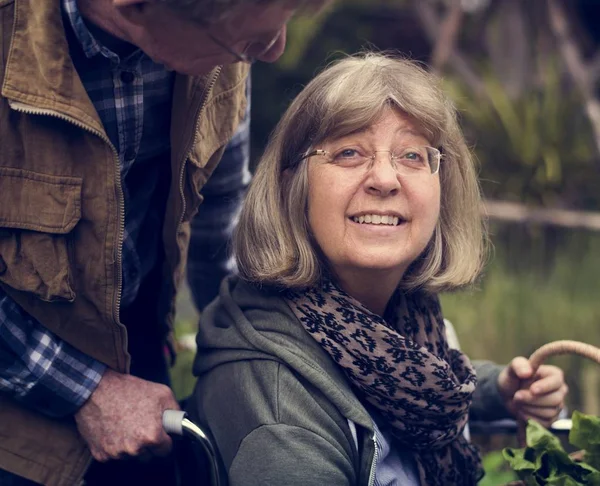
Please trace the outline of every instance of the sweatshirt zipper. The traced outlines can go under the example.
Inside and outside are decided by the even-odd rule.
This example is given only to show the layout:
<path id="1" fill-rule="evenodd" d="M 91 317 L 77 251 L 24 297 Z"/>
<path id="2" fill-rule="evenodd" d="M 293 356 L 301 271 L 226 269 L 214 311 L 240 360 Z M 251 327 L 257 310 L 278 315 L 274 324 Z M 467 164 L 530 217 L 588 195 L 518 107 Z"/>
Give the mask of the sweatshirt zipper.
<path id="1" fill-rule="evenodd" d="M 197 113 L 192 142 L 184 156 L 183 161 L 182 159 L 179 181 L 179 189 L 182 202 L 182 211 L 178 222 L 176 235 L 178 233 L 183 222 L 186 209 L 186 205 L 184 189 L 185 166 L 193 148 L 195 146 L 198 134 L 201 116 L 206 105 L 208 97 L 218 78 L 222 70 L 222 66 L 218 66 L 204 89 L 203 97 Z"/>
<path id="2" fill-rule="evenodd" d="M 373 460 L 371 465 L 369 477 L 368 486 L 373 486 L 375 481 L 375 477 L 377 464 L 378 460 L 378 451 L 376 437 L 376 432 L 374 432 L 372 438 L 374 447 L 374 451 Z"/>
<path id="3" fill-rule="evenodd" d="M 119 228 L 117 238 L 116 252 L 117 274 L 117 285 L 116 292 L 113 299 L 113 318 L 116 324 L 120 326 L 119 310 L 121 301 L 122 283 L 122 245 L 124 233 L 124 227 L 125 211 L 123 202 L 124 198 L 121 180 L 119 157 L 117 150 L 105 134 L 86 125 L 73 118 L 53 110 L 37 108 L 17 101 L 8 100 L 10 107 L 16 111 L 27 114 L 34 115 L 48 116 L 57 118 L 72 124 L 98 137 L 106 143 L 111 149 L 114 156 L 117 194 L 118 222 Z"/>

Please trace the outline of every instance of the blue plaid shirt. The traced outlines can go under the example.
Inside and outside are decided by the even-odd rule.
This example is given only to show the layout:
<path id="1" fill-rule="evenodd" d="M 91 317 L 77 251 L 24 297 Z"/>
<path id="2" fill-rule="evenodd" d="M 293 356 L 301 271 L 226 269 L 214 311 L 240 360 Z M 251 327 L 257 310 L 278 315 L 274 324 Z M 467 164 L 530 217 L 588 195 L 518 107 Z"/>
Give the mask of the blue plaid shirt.
<path id="1" fill-rule="evenodd" d="M 135 300 L 141 282 L 154 266 L 159 246 L 164 205 L 155 195 L 164 179 L 159 172 L 169 165 L 156 163 L 170 159 L 170 115 L 174 75 L 140 51 L 122 43 L 110 43 L 111 39 L 87 26 L 80 15 L 75 0 L 61 0 L 73 62 L 113 144 L 118 151 L 123 184 L 125 208 L 125 227 L 122 258 L 123 276 L 121 305 L 124 309 Z M 28 406 L 52 416 L 63 416 L 73 413 L 84 403 L 100 381 L 106 366 L 82 353 L 54 335 L 34 320 L 0 289 L 0 391 L 7 393 Z M 203 190 L 205 200 L 198 217 L 193 223 L 188 273 L 196 303 L 200 309 L 216 295 L 219 282 L 233 268 L 226 250 L 242 195 L 250 179 L 248 168 L 249 120 L 248 116 L 228 146 L 220 164 Z M 105 36 L 104 44 L 98 40 Z"/>

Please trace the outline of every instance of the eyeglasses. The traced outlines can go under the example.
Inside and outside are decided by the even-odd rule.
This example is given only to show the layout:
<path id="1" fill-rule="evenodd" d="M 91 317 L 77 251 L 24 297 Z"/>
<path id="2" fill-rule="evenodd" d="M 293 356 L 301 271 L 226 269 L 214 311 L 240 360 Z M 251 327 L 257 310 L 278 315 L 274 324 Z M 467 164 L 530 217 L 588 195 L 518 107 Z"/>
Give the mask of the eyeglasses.
<path id="1" fill-rule="evenodd" d="M 270 50 L 277 41 L 281 34 L 281 29 L 276 34 L 267 44 L 260 42 L 249 42 L 243 52 L 240 53 L 236 51 L 209 31 L 207 33 L 208 37 L 217 45 L 233 57 L 239 62 L 247 63 L 251 64 L 258 58 Z"/>
<path id="2" fill-rule="evenodd" d="M 439 171 L 442 155 L 440 151 L 436 148 L 428 146 L 418 146 L 416 147 L 407 147 L 397 150 L 392 151 L 384 150 L 379 150 L 369 154 L 362 153 L 359 149 L 347 148 L 334 152 L 321 149 L 314 150 L 301 157 L 299 161 L 315 156 L 321 156 L 326 158 L 329 163 L 342 167 L 353 168 L 361 168 L 369 171 L 373 166 L 378 153 L 387 153 L 391 164 L 397 172 L 405 175 L 416 174 L 421 174 L 434 175 Z"/>

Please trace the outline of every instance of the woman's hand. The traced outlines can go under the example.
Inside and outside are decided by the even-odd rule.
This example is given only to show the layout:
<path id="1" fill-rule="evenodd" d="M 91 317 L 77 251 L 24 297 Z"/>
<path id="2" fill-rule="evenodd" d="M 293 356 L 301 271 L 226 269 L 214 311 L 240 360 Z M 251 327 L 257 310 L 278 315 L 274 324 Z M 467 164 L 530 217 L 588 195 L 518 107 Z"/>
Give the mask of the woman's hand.
<path id="1" fill-rule="evenodd" d="M 569 389 L 564 380 L 564 375 L 561 369 L 555 366 L 547 365 L 541 365 L 533 377 L 533 370 L 528 360 L 523 357 L 516 357 L 503 369 L 498 378 L 498 388 L 508 410 L 515 418 L 524 420 L 533 419 L 548 428 L 556 419 L 564 406 L 564 400 Z"/>

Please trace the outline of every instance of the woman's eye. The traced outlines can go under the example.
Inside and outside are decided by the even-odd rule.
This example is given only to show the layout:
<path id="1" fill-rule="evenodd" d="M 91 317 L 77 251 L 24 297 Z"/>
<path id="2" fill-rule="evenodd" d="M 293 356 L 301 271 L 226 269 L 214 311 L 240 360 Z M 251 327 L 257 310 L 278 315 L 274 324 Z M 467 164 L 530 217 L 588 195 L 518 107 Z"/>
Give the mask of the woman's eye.
<path id="1" fill-rule="evenodd" d="M 332 161 L 339 164 L 349 165 L 353 165 L 362 161 L 361 154 L 358 149 L 350 148 L 346 148 L 335 152 Z"/>
<path id="2" fill-rule="evenodd" d="M 354 149 L 345 149 L 338 153 L 337 157 L 340 158 L 353 158 L 358 156 L 358 152 Z"/>
<path id="3" fill-rule="evenodd" d="M 416 150 L 410 150 L 403 152 L 400 158 L 406 161 L 413 163 L 417 163 L 421 164 L 426 162 L 426 158 L 420 151 Z"/>
<path id="4" fill-rule="evenodd" d="M 422 158 L 420 154 L 416 152 L 408 152 L 405 154 L 405 158 L 413 160 L 421 160 Z"/>

